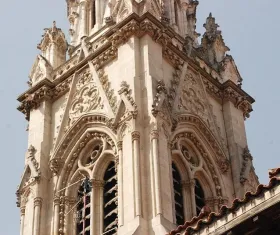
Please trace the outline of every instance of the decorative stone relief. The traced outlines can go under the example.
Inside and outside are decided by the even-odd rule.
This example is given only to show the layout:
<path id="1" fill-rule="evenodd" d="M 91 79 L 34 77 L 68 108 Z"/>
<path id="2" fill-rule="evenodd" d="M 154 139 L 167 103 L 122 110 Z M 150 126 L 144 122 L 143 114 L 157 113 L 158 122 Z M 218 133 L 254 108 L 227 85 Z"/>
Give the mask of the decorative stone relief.
<path id="1" fill-rule="evenodd" d="M 136 119 L 136 118 L 138 114 L 138 109 L 136 104 L 134 100 L 132 95 L 132 91 L 130 88 L 129 84 L 125 81 L 124 80 L 121 84 L 121 88 L 118 92 L 121 98 L 121 103 L 120 101 L 116 112 L 116 116 L 114 121 L 114 125 L 117 129 L 123 123 L 132 119 Z"/>
<path id="2" fill-rule="evenodd" d="M 240 176 L 240 183 L 243 184 L 248 180 L 249 176 L 252 166 L 252 162 L 253 158 L 250 152 L 248 147 L 245 147 L 243 151 L 243 156 L 242 154 L 243 161 Z"/>
<path id="3" fill-rule="evenodd" d="M 53 69 L 49 62 L 42 56 L 40 55 L 38 55 L 32 67 L 32 69 L 29 76 L 30 80 L 28 83 L 31 86 L 35 85 L 38 82 L 46 78 L 51 80 L 51 77 Z"/>
<path id="4" fill-rule="evenodd" d="M 104 106 L 102 98 L 100 96 L 98 88 L 95 83 L 89 70 L 87 69 L 86 71 L 81 74 L 80 75 L 78 82 L 77 82 L 75 95 L 69 112 L 70 126 L 72 126 L 75 121 L 81 116 L 84 114 L 89 113 L 94 110 L 102 110 Z"/>
<path id="5" fill-rule="evenodd" d="M 111 87 L 111 85 L 107 76 L 105 73 L 104 69 L 99 69 L 97 72 L 101 83 L 104 91 L 106 95 L 110 105 L 111 106 L 114 113 L 116 113 L 117 105 L 117 98 L 114 93 L 114 91 Z"/>
<path id="6" fill-rule="evenodd" d="M 207 104 L 206 104 L 204 95 L 199 83 L 198 82 L 198 78 L 193 75 L 192 73 L 188 73 L 186 76 L 182 85 L 182 88 L 180 92 L 179 98 L 178 109 L 184 111 L 194 114 L 202 118 L 205 122 L 205 123 L 209 124 L 209 116 L 207 108 Z"/>
<path id="7" fill-rule="evenodd" d="M 128 0 L 118 0 L 113 7 L 112 13 L 112 17 L 116 19 L 117 23 L 118 22 L 122 20 L 128 15 L 129 11 L 130 2 L 129 4 L 127 1 Z"/>
<path id="8" fill-rule="evenodd" d="M 176 135 L 174 139 L 172 140 L 171 144 L 173 151 L 171 151 L 174 153 L 179 153 L 173 150 L 181 150 L 180 151 L 184 158 L 190 162 L 192 166 L 192 168 L 194 168 L 199 165 L 201 165 L 201 161 L 205 162 L 210 171 L 210 173 L 212 177 L 213 183 L 214 181 L 217 196 L 218 204 L 221 205 L 224 203 L 223 195 L 222 194 L 222 190 L 219 179 L 216 172 L 215 168 L 212 163 L 209 156 L 202 145 L 193 133 L 188 132 L 182 133 Z M 194 144 L 195 148 L 199 151 L 200 155 L 200 157 L 199 158 L 192 153 L 190 151 L 186 146 L 186 144 L 181 145 L 183 144 L 185 140 L 189 140 Z M 219 170 L 221 170 L 223 174 L 225 170 L 228 171 L 229 167 L 228 161 L 225 159 L 215 159 L 215 160 L 218 164 L 218 166 L 220 166 L 220 162 L 223 162 L 224 166 L 224 168 Z"/>
<path id="9" fill-rule="evenodd" d="M 16 193 L 18 200 L 17 205 L 20 206 L 21 195 L 32 185 L 39 181 L 41 175 L 39 163 L 37 161 L 35 157 L 36 149 L 33 147 L 35 146 L 30 145 L 30 146 L 27 153 L 27 158 L 26 162 L 27 162 L 23 175 L 21 179 L 21 182 Z"/>

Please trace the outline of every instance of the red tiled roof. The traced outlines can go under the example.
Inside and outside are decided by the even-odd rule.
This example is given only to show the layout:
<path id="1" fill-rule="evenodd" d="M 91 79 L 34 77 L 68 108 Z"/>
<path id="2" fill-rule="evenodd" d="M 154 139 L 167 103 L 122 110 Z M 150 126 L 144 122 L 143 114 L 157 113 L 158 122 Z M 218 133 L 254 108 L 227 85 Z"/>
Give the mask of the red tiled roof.
<path id="1" fill-rule="evenodd" d="M 280 175 L 280 168 L 274 168 L 276 169 L 271 169 L 269 172 L 269 177 L 271 178 L 277 176 L 279 173 Z"/>
<path id="2" fill-rule="evenodd" d="M 204 225 L 210 225 L 213 221 L 221 218 L 225 215 L 230 212 L 234 212 L 237 209 L 243 204 L 247 203 L 248 202 L 252 199 L 259 196 L 261 194 L 266 190 L 269 190 L 276 186 L 280 184 L 280 178 L 272 177 L 270 180 L 269 185 L 265 185 L 261 184 L 257 187 L 257 189 L 255 193 L 249 192 L 247 192 L 242 200 L 238 199 L 235 199 L 230 207 L 225 206 L 225 205 L 221 207 L 219 213 L 217 213 L 211 212 L 213 213 L 202 212 L 198 217 L 194 217 L 191 221 L 188 221 L 183 225 L 178 226 L 178 228 L 170 232 L 169 235 L 175 235 L 182 232 L 184 229 L 185 231 L 184 235 L 189 235 L 191 231 L 196 232 L 200 230 Z M 279 167 L 276 171 L 280 173 L 280 169 Z"/>

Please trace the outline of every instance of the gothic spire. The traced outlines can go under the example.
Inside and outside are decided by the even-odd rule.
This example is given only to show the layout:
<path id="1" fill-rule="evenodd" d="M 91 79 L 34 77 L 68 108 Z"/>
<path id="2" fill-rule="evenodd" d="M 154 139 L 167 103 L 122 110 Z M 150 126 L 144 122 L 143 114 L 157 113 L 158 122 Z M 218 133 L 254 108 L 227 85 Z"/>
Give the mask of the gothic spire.
<path id="1" fill-rule="evenodd" d="M 206 52 L 209 61 L 213 66 L 217 66 L 225 57 L 225 53 L 230 50 L 226 45 L 222 36 L 222 31 L 218 30 L 219 26 L 216 22 L 215 18 L 211 15 L 213 14 L 211 12 L 206 20 L 206 23 L 203 25 L 206 30 L 202 38 L 202 46 L 207 53 Z"/>
<path id="2" fill-rule="evenodd" d="M 38 45 L 37 48 L 41 50 L 42 54 L 43 57 L 51 64 L 53 68 L 55 68 L 59 66 L 66 61 L 67 42 L 64 34 L 60 28 L 57 28 L 56 23 L 57 22 L 53 21 L 53 26 L 49 28 L 45 28 L 44 31 L 45 31 L 41 41 Z"/>

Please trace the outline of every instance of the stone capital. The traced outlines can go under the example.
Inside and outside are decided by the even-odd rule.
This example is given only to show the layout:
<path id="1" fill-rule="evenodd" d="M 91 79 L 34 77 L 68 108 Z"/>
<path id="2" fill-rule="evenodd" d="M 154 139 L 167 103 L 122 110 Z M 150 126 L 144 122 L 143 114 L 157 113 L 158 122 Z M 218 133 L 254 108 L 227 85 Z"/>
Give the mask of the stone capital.
<path id="1" fill-rule="evenodd" d="M 43 199 L 41 197 L 37 197 L 35 198 L 34 199 L 34 206 L 36 207 L 37 206 L 41 207 L 42 205 Z"/>
<path id="2" fill-rule="evenodd" d="M 159 134 L 158 130 L 152 130 L 151 133 L 151 137 L 152 141 L 154 139 L 159 139 Z"/>
<path id="3" fill-rule="evenodd" d="M 99 180 L 94 179 L 90 180 L 92 185 L 92 188 L 103 188 L 105 183 L 103 180 Z"/>
<path id="4" fill-rule="evenodd" d="M 26 206 L 22 206 L 21 208 L 20 206 L 20 213 L 21 215 L 25 215 L 25 212 Z"/>
<path id="5" fill-rule="evenodd" d="M 117 143 L 117 147 L 119 151 L 123 150 L 123 141 L 118 141 Z"/>
<path id="6" fill-rule="evenodd" d="M 133 142 L 135 140 L 140 140 L 140 133 L 137 131 L 135 131 L 131 133 L 132 137 Z"/>

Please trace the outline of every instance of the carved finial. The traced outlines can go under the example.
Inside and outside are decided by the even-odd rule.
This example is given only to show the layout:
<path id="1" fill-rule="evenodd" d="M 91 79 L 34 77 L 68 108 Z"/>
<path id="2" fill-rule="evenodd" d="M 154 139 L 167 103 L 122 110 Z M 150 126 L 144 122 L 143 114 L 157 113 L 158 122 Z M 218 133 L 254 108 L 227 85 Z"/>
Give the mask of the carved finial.
<path id="1" fill-rule="evenodd" d="M 57 28 L 56 21 L 53 21 L 53 23 L 52 27 L 44 29 L 45 32 L 41 41 L 38 45 L 37 48 L 42 51 L 42 56 L 54 67 L 52 68 L 56 68 L 58 67 L 66 61 L 66 53 L 68 45 L 64 34 L 60 28 Z"/>
<path id="2" fill-rule="evenodd" d="M 187 20 L 187 36 L 191 37 L 194 41 L 201 35 L 196 32 L 196 25 L 197 19 L 196 17 L 197 7 L 199 4 L 199 2 L 195 0 L 191 0 L 185 1 L 187 0 L 183 1 L 181 5 L 186 12 Z"/>
<path id="3" fill-rule="evenodd" d="M 210 13 L 207 19 L 205 24 L 203 26 L 206 30 L 206 34 L 210 40 L 214 40 L 218 35 L 221 35 L 221 31 L 218 30 L 219 26 L 216 22 L 214 17 L 212 17 L 212 13 Z"/>
<path id="4" fill-rule="evenodd" d="M 210 13 L 206 20 L 206 22 L 203 26 L 206 30 L 206 31 L 203 36 L 202 41 L 202 45 L 206 53 L 205 55 L 208 60 L 213 67 L 217 68 L 219 67 L 219 63 L 225 58 L 226 52 L 230 50 L 225 44 L 222 35 L 222 31 L 218 30 L 219 26 L 216 22 L 215 18 L 212 15 L 212 13 Z"/>

